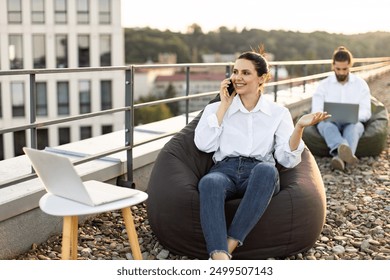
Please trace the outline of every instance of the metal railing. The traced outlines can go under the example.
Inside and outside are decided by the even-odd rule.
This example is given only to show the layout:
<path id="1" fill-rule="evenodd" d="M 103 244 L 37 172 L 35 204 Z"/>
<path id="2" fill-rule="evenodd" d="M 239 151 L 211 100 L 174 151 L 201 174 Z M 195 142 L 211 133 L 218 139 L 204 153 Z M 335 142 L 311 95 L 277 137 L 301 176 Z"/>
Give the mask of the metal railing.
<path id="1" fill-rule="evenodd" d="M 186 101 L 186 123 L 188 123 L 189 117 L 189 103 L 191 99 L 199 98 L 207 96 L 212 97 L 219 93 L 216 91 L 192 94 L 190 90 L 191 76 L 190 76 L 192 69 L 201 68 L 225 67 L 225 78 L 231 75 L 232 62 L 229 63 L 202 63 L 180 64 L 135 65 L 115 67 L 96 67 L 57 69 L 13 70 L 5 71 L 0 71 L 0 76 L 29 75 L 29 121 L 22 125 L 4 128 L 0 129 L 0 135 L 13 132 L 30 130 L 31 140 L 31 148 L 37 148 L 37 129 L 54 125 L 87 119 L 99 116 L 121 112 L 125 113 L 124 119 L 125 129 L 125 137 L 123 146 L 85 157 L 73 162 L 76 165 L 84 163 L 120 152 L 126 151 L 127 161 L 127 179 L 120 182 L 121 186 L 134 187 L 133 178 L 133 148 L 174 134 L 175 133 L 167 133 L 142 142 L 134 143 L 134 111 L 139 108 L 182 101 Z M 91 73 L 100 71 L 120 71 L 124 72 L 125 78 L 124 93 L 125 91 L 125 106 L 96 112 L 57 118 L 45 121 L 37 121 L 36 102 L 36 75 L 75 73 L 87 72 Z M 148 102 L 138 104 L 134 104 L 134 73 L 139 70 L 155 69 L 157 68 L 172 68 L 185 69 L 185 96 L 164 99 Z M 285 85 L 304 84 L 310 81 L 316 81 L 327 76 L 332 72 L 322 72 L 308 75 L 307 70 L 307 66 L 314 65 L 329 66 L 332 60 L 307 60 L 305 61 L 280 61 L 270 62 L 270 66 L 274 68 L 274 80 L 265 85 L 268 87 L 273 87 L 274 100 L 277 101 L 278 86 Z M 360 66 L 352 67 L 351 71 L 365 71 L 377 69 L 381 71 L 390 71 L 390 57 L 380 57 L 376 58 L 358 58 L 353 61 Z M 278 70 L 282 67 L 293 67 L 302 67 L 304 76 L 282 80 L 278 80 Z M 6 181 L 0 182 L 0 189 L 9 186 L 35 178 L 36 174 L 32 170 L 32 173 L 17 177 Z"/>

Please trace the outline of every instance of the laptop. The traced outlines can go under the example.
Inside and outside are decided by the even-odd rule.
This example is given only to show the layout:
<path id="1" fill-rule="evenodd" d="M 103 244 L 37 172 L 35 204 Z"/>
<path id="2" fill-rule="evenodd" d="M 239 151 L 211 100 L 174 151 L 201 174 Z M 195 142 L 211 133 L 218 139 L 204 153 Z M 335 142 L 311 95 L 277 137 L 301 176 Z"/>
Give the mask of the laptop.
<path id="1" fill-rule="evenodd" d="M 324 102 L 324 111 L 325 111 L 333 116 L 325 121 L 328 121 L 346 123 L 356 123 L 358 122 L 359 110 L 359 104 L 341 103 L 328 102 Z"/>
<path id="2" fill-rule="evenodd" d="M 30 160 L 34 169 L 44 185 L 47 192 L 52 194 L 84 204 L 91 206 L 96 206 L 131 197 L 137 194 L 139 192 L 133 189 L 116 186 L 94 180 L 91 180 L 83 182 L 78 174 L 69 158 L 49 152 L 24 147 L 23 150 Z"/>

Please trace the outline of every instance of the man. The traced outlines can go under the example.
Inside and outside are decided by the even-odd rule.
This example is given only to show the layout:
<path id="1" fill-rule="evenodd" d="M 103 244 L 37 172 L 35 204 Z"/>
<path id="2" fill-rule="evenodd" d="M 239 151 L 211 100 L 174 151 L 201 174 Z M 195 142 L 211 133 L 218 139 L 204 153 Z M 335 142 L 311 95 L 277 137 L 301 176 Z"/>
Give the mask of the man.
<path id="1" fill-rule="evenodd" d="M 364 124 L 371 116 L 371 109 L 370 90 L 367 84 L 363 79 L 349 71 L 353 64 L 353 58 L 351 52 L 343 46 L 339 46 L 333 53 L 332 63 L 333 73 L 325 79 L 320 82 L 318 87 L 312 98 L 312 112 L 323 111 L 324 102 L 350 103 L 359 104 L 359 118 L 357 123 L 349 123 L 325 121 L 318 123 L 317 128 L 324 139 L 330 151 L 330 155 L 333 156 L 331 163 L 332 169 L 344 170 L 346 163 L 352 166 L 358 162 L 355 152 L 360 138 L 364 132 Z"/>

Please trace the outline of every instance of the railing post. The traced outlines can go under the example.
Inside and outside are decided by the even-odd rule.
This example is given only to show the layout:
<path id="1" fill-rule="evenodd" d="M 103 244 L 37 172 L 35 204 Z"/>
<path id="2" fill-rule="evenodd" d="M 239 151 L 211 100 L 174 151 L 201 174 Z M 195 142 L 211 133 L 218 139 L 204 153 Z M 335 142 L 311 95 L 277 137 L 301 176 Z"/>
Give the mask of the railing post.
<path id="1" fill-rule="evenodd" d="M 274 102 L 277 102 L 277 98 L 278 86 L 276 83 L 274 86 Z M 274 81 L 277 82 L 278 82 L 278 65 L 275 65 Z"/>
<path id="2" fill-rule="evenodd" d="M 189 96 L 190 92 L 190 68 L 188 65 L 186 68 L 186 96 Z M 186 102 L 186 124 L 190 123 L 189 122 L 189 101 L 188 99 L 184 102 Z"/>
<path id="3" fill-rule="evenodd" d="M 37 105 L 36 98 L 36 85 L 35 78 L 36 78 L 35 74 L 30 74 L 30 124 L 34 124 L 36 121 L 36 103 Z M 37 149 L 37 128 L 33 126 L 30 130 L 31 144 L 31 148 Z"/>
<path id="4" fill-rule="evenodd" d="M 119 178 L 118 177 L 117 184 L 121 186 L 131 188 L 135 188 L 135 185 L 133 181 L 133 157 L 134 135 L 134 89 L 134 68 L 132 65 L 130 68 L 125 70 L 125 105 L 128 109 L 125 112 L 125 145 L 128 149 L 126 150 L 127 160 L 127 180 Z"/>
<path id="5" fill-rule="evenodd" d="M 304 66 L 303 64 L 303 76 L 305 76 L 305 78 L 308 74 L 308 67 L 306 63 Z M 303 93 L 307 92 L 306 91 L 306 81 L 303 81 Z"/>

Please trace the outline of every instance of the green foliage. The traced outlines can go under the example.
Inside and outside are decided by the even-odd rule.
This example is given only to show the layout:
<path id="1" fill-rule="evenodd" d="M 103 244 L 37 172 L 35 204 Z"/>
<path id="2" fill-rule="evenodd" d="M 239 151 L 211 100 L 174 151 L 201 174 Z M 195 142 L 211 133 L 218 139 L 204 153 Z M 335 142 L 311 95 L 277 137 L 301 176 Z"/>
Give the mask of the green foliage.
<path id="1" fill-rule="evenodd" d="M 161 31 L 149 28 L 139 29 L 126 29 L 125 30 L 125 62 L 131 64 L 137 64 L 144 63 L 149 60 L 157 62 L 159 53 L 176 53 L 179 61 L 190 61 L 190 52 L 188 47 L 182 39 L 181 35 L 177 33 L 173 33 L 169 31 Z"/>
<path id="2" fill-rule="evenodd" d="M 136 125 L 145 124 L 169 118 L 173 116 L 167 104 L 159 104 L 159 105 L 143 107 L 143 108 L 136 109 L 134 119 L 135 117 L 134 124 Z"/>
<path id="3" fill-rule="evenodd" d="M 305 33 L 279 30 L 266 31 L 258 29 L 244 29 L 240 32 L 234 29 L 230 30 L 225 27 L 221 27 L 216 31 L 203 33 L 199 25 L 193 24 L 188 29 L 188 33 L 175 33 L 168 30 L 164 31 L 149 28 L 137 29 L 125 28 L 125 41 L 126 63 L 145 63 L 148 59 L 157 62 L 158 54 L 164 52 L 177 53 L 177 63 L 185 63 L 202 62 L 201 55 L 213 53 L 232 54 L 249 50 L 263 44 L 267 52 L 273 53 L 276 61 L 297 60 L 330 59 L 334 49 L 340 45 L 344 45 L 349 48 L 355 57 L 371 57 L 390 56 L 390 32 L 373 32 L 354 35 L 349 35 L 320 32 Z"/>
<path id="4" fill-rule="evenodd" d="M 179 103 L 177 102 L 173 102 L 171 103 L 167 103 L 167 105 L 169 109 L 173 116 L 177 116 L 179 113 Z M 176 90 L 172 84 L 169 84 L 169 85 L 165 93 L 165 97 L 163 98 L 173 98 L 177 96 Z"/>

